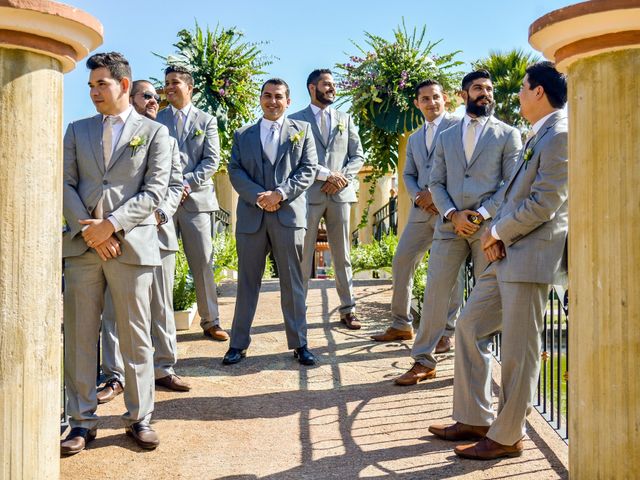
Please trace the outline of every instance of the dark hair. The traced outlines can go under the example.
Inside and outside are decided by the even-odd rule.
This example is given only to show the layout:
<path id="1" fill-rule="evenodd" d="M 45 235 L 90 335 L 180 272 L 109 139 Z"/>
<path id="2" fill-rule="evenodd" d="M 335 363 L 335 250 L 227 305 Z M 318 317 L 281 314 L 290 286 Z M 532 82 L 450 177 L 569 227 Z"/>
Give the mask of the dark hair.
<path id="1" fill-rule="evenodd" d="M 289 98 L 290 96 L 290 90 L 288 85 L 287 82 L 280 78 L 273 78 L 266 80 L 263 84 L 261 88 L 261 96 L 263 92 L 266 85 L 269 84 L 281 86 L 284 86 L 286 91 L 286 97 Z"/>
<path id="2" fill-rule="evenodd" d="M 435 85 L 440 87 L 440 90 L 443 91 L 443 88 L 441 84 L 437 81 L 433 79 L 426 79 L 417 85 L 414 90 L 415 99 L 417 100 L 419 97 L 419 93 L 422 88 Z"/>
<path id="3" fill-rule="evenodd" d="M 126 58 L 120 52 L 108 52 L 106 53 L 97 53 L 88 58 L 86 62 L 86 67 L 90 70 L 95 70 L 99 68 L 106 68 L 110 73 L 113 79 L 119 82 L 124 78 L 131 80 L 132 76 L 131 72 L 131 68 Z"/>
<path id="4" fill-rule="evenodd" d="M 492 80 L 490 73 L 486 70 L 477 70 L 469 73 L 465 75 L 462 81 L 462 90 L 467 91 L 470 85 L 476 80 L 482 78 L 489 79 L 491 82 Z"/>
<path id="5" fill-rule="evenodd" d="M 130 96 L 134 96 L 141 88 L 142 83 L 143 84 L 147 84 L 152 85 L 151 81 L 144 79 L 139 79 L 141 80 L 136 80 L 132 82 L 132 88 L 131 86 Z"/>
<path id="6" fill-rule="evenodd" d="M 319 80 L 321 76 L 321 75 L 326 74 L 333 75 L 331 70 L 329 69 L 314 69 L 309 75 L 307 79 L 307 84 L 306 82 L 307 87 L 311 84 L 318 86 L 317 85 Z"/>
<path id="7" fill-rule="evenodd" d="M 543 61 L 533 64 L 527 67 L 526 72 L 530 89 L 541 86 L 551 106 L 555 108 L 563 108 L 567 101 L 567 83 L 565 75 L 557 71 L 553 62 L 547 61 Z"/>
<path id="8" fill-rule="evenodd" d="M 165 77 L 171 73 L 177 73 L 188 85 L 193 86 L 194 84 L 193 77 L 189 69 L 186 67 L 178 65 L 169 65 L 165 70 Z"/>

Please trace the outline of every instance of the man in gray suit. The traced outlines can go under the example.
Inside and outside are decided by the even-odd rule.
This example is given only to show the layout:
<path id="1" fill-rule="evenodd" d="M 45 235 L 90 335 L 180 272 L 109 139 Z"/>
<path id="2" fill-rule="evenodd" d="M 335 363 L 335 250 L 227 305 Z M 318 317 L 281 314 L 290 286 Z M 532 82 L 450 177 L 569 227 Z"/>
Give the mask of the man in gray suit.
<path id="1" fill-rule="evenodd" d="M 174 366 L 177 361 L 177 347 L 175 323 L 173 312 L 173 289 L 175 269 L 175 253 L 179 248 L 172 219 L 180 202 L 183 190 L 182 175 L 182 164 L 177 142 L 173 137 L 169 137 L 171 145 L 172 161 L 169 185 L 166 196 L 155 211 L 162 263 L 161 267 L 154 268 L 154 277 L 151 294 L 151 333 L 154 350 L 154 368 L 156 384 L 175 391 L 189 391 L 190 387 L 185 381 L 175 374 Z M 124 366 L 120 352 L 113 311 L 113 305 L 109 291 L 107 290 L 102 321 L 102 369 L 107 378 L 105 385 L 97 394 L 98 404 L 107 403 L 123 391 L 124 379 Z M 148 80 L 135 80 L 132 85 L 130 101 L 136 112 L 154 121 L 158 112 L 159 98 L 153 85 Z"/>
<path id="2" fill-rule="evenodd" d="M 566 246 L 568 222 L 568 178 L 567 119 L 562 109 L 567 99 L 566 79 L 551 62 L 540 62 L 528 67 L 520 92 L 521 115 L 532 124 L 533 137 L 529 139 L 518 161 L 513 178 L 507 183 L 504 202 L 488 229 L 483 233 L 481 243 L 490 265 L 479 277 L 458 322 L 458 345 L 455 363 L 453 419 L 457 422 L 451 426 L 435 425 L 428 428 L 433 434 L 448 440 L 481 440 L 475 443 L 456 446 L 455 453 L 461 457 L 484 460 L 522 455 L 526 416 L 531 410 L 540 368 L 541 335 L 550 284 L 564 283 L 566 279 Z M 497 332 L 502 332 L 501 353 L 502 357 L 501 386 L 497 416 L 495 420 L 492 405 L 491 373 L 492 357 L 489 344 Z"/>
<path id="3" fill-rule="evenodd" d="M 483 222 L 494 215 L 503 198 L 504 182 L 508 180 L 513 172 L 521 144 L 519 131 L 492 117 L 494 105 L 492 83 L 489 73 L 481 70 L 467 74 L 462 80 L 462 96 L 466 105 L 466 114 L 462 121 L 440 135 L 437 142 L 429 183 L 435 206 L 440 213 L 437 223 L 430 255 L 424 303 L 420 325 L 412 350 L 412 356 L 415 362 L 410 370 L 394 380 L 397 385 L 411 385 L 436 376 L 435 350 L 443 335 L 450 338 L 453 334 L 452 325 L 447 330 L 447 316 L 449 308 L 449 301 L 461 268 L 470 252 L 476 277 L 486 268 L 487 262 L 480 244 L 480 236 L 486 228 Z"/>
<path id="4" fill-rule="evenodd" d="M 414 104 L 421 112 L 425 120 L 424 125 L 409 137 L 403 178 L 412 203 L 407 224 L 398 243 L 392 266 L 393 290 L 391 304 L 392 324 L 385 332 L 370 337 L 377 341 L 385 341 L 408 340 L 413 338 L 413 317 L 410 312 L 410 305 L 414 273 L 418 265 L 431 246 L 438 212 L 427 187 L 437 139 L 443 131 L 460 121 L 446 112 L 445 105 L 448 99 L 441 86 L 436 80 L 428 79 L 416 86 Z M 448 320 L 448 325 L 453 325 L 462 300 L 463 281 L 458 281 L 458 287 L 452 294 Z"/>
<path id="5" fill-rule="evenodd" d="M 235 132 L 231 158 L 228 168 L 231 182 L 238 195 L 236 234 L 238 259 L 238 283 L 230 346 L 223 360 L 224 364 L 234 364 L 242 360 L 250 343 L 250 331 L 256 309 L 267 254 L 273 252 L 279 275 L 282 307 L 288 346 L 302 365 L 312 365 L 317 361 L 307 347 L 307 330 L 304 286 L 301 267 L 302 250 L 307 223 L 305 190 L 310 187 L 316 176 L 317 157 L 310 124 L 306 122 L 285 118 L 284 114 L 290 103 L 289 88 L 284 80 L 275 78 L 266 81 L 262 86 L 260 100 L 263 116 L 257 123 L 243 127 Z"/>
<path id="6" fill-rule="evenodd" d="M 194 85 L 192 76 L 186 68 L 177 66 L 170 66 L 165 69 L 165 94 L 170 105 L 158 114 L 157 121 L 167 126 L 172 137 L 177 139 L 183 161 L 183 197 L 174 218 L 176 229 L 182 239 L 185 252 L 195 285 L 200 324 L 206 336 L 219 341 L 226 341 L 229 337 L 220 324 L 216 287 L 212 266 L 213 256 L 211 218 L 211 213 L 219 208 L 212 178 L 218 167 L 220 159 L 220 152 L 216 118 L 195 107 L 191 102 Z"/>
<path id="7" fill-rule="evenodd" d="M 153 351 L 151 342 L 149 296 L 155 267 L 161 264 L 154 212 L 166 194 L 171 162 L 167 129 L 135 112 L 129 104 L 131 73 L 128 62 L 120 53 L 95 54 L 88 59 L 90 95 L 100 115 L 70 123 L 65 135 L 63 198 L 64 216 L 68 226 L 63 238 L 63 255 L 65 263 L 64 321 L 65 343 L 65 375 L 71 431 L 61 445 L 61 454 L 68 455 L 78 453 L 96 436 L 97 408 L 95 377 L 98 338 L 105 288 L 109 287 L 113 298 L 114 314 L 124 359 L 126 384 L 124 390 L 126 431 L 142 448 L 153 449 L 160 443 L 149 423 L 154 403 Z"/>
<path id="8" fill-rule="evenodd" d="M 323 216 L 325 220 L 329 245 L 335 273 L 336 288 L 341 302 L 339 310 L 341 322 L 351 329 L 361 329 L 361 323 L 355 314 L 355 299 L 353 294 L 352 273 L 350 258 L 350 218 L 351 204 L 358 200 L 352 183 L 364 161 L 362 148 L 357 129 L 351 116 L 329 107 L 335 100 L 335 85 L 331 70 L 325 69 L 316 69 L 308 76 L 307 87 L 312 102 L 307 108 L 293 114 L 288 118 L 310 122 L 313 133 L 318 160 L 318 168 L 315 181 L 306 193 L 308 209 L 307 216 L 307 231 L 304 244 L 302 268 L 306 291 L 311 276 L 319 223 Z"/>

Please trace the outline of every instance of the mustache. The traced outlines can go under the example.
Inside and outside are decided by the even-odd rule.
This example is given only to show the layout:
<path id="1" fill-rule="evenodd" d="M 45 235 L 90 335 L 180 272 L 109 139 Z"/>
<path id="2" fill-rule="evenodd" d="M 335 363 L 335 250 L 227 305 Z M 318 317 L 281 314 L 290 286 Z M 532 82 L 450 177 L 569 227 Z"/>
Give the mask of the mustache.
<path id="1" fill-rule="evenodd" d="M 476 102 L 477 102 L 481 100 L 486 100 L 490 102 L 492 102 L 492 99 L 485 95 L 482 95 L 478 97 L 473 101 Z"/>

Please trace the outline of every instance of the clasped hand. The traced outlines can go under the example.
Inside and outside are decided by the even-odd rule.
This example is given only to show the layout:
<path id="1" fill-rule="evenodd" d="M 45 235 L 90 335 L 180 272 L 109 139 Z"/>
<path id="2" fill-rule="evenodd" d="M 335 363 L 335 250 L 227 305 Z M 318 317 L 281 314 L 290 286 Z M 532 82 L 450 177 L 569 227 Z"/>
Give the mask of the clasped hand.
<path id="1" fill-rule="evenodd" d="M 491 233 L 491 229 L 487 229 L 483 233 L 481 237 L 481 245 L 483 249 L 485 256 L 490 263 L 501 259 L 506 256 L 506 250 L 504 244 L 501 240 L 497 240 Z"/>
<path id="2" fill-rule="evenodd" d="M 338 192 L 347 186 L 349 182 L 345 176 L 340 172 L 331 172 L 331 175 L 328 176 L 324 184 L 321 188 L 321 192 L 332 195 Z"/>
<path id="3" fill-rule="evenodd" d="M 83 238 L 88 247 L 93 248 L 103 261 L 113 258 L 121 255 L 120 244 L 114 235 L 115 229 L 112 223 L 107 219 L 88 219 L 84 220 L 79 220 L 79 223 L 88 226 L 82 232 Z"/>
<path id="4" fill-rule="evenodd" d="M 283 198 L 281 194 L 277 191 L 268 191 L 259 193 L 257 199 L 256 203 L 263 209 L 268 212 L 272 212 L 277 211 L 280 207 L 280 203 Z"/>
<path id="5" fill-rule="evenodd" d="M 467 237 L 474 234 L 479 230 L 480 226 L 475 224 L 469 220 L 469 216 L 473 215 L 478 217 L 483 218 L 477 211 L 469 210 L 464 210 L 460 211 L 456 211 L 451 215 L 450 219 L 454 226 L 454 230 L 456 234 L 462 237 Z"/>
<path id="6" fill-rule="evenodd" d="M 438 211 L 433 202 L 432 195 L 427 189 L 423 191 L 419 191 L 416 196 L 414 202 L 417 206 L 428 213 L 437 215 Z"/>

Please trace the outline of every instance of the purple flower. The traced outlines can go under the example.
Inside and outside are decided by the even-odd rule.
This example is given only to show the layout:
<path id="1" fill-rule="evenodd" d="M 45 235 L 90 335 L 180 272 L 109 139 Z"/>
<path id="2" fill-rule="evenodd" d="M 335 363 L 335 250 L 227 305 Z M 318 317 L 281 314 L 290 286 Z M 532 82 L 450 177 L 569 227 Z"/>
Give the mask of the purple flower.
<path id="1" fill-rule="evenodd" d="M 404 80 L 401 80 L 398 85 L 398 86 L 400 89 L 404 89 L 406 85 L 406 84 Z"/>
<path id="2" fill-rule="evenodd" d="M 223 88 L 220 88 L 218 92 L 221 95 L 219 96 L 224 96 L 226 92 L 225 91 Z"/>
<path id="3" fill-rule="evenodd" d="M 408 76 L 408 72 L 405 70 L 404 69 L 401 73 L 401 77 L 403 80 L 407 78 Z"/>

